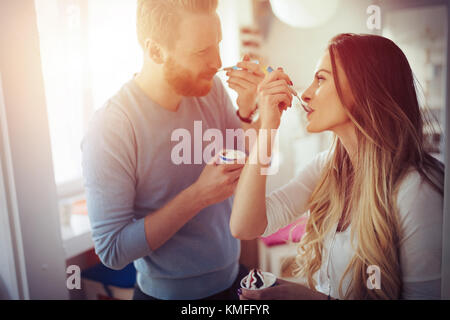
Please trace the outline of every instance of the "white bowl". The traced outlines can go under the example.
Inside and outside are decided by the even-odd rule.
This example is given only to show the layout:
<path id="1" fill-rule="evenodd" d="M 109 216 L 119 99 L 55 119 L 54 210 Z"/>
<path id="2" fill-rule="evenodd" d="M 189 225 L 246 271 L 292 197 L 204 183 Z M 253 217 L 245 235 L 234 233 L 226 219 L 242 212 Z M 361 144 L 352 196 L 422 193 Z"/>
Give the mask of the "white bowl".
<path id="1" fill-rule="evenodd" d="M 275 275 L 271 273 L 262 271 L 263 272 L 261 272 L 264 278 L 264 285 L 261 287 L 257 289 L 252 289 L 246 288 L 245 284 L 247 279 L 248 275 L 243 278 L 240 283 L 241 287 L 246 289 L 249 290 L 261 290 L 270 287 L 274 285 L 277 279 Z"/>
<path id="2" fill-rule="evenodd" d="M 220 152 L 219 159 L 220 163 L 225 164 L 235 163 L 238 162 L 239 164 L 238 160 L 246 158 L 246 154 L 243 152 L 239 150 L 225 149 Z"/>

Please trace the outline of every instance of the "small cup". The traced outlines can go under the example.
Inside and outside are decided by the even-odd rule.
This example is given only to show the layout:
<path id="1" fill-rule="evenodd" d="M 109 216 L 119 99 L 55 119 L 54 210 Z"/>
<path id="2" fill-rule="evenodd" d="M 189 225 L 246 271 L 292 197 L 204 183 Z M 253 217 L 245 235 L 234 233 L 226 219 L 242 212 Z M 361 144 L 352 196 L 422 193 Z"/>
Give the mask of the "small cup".
<path id="1" fill-rule="evenodd" d="M 219 157 L 218 159 L 220 164 L 225 164 L 242 163 L 240 162 L 245 163 L 246 154 L 243 152 L 239 150 L 227 149 L 225 149 L 220 152 Z"/>
<path id="2" fill-rule="evenodd" d="M 242 289 L 243 288 L 249 290 L 260 290 L 274 286 L 276 282 L 277 278 L 275 275 L 269 272 L 261 271 L 262 274 L 264 278 L 264 285 L 259 288 L 256 289 L 252 288 L 247 288 L 245 285 L 248 275 L 243 278 L 242 279 L 240 283 Z"/>

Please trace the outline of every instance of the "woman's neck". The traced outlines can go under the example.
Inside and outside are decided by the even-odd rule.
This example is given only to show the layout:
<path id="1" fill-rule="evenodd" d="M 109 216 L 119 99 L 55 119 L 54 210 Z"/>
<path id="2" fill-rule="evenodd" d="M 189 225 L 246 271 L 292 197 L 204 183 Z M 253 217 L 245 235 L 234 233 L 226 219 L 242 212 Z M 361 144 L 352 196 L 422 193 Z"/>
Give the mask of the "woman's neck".
<path id="1" fill-rule="evenodd" d="M 354 125 L 350 122 L 347 123 L 332 131 L 338 136 L 338 137 L 348 154 L 352 163 L 353 167 L 355 168 L 357 164 L 356 163 L 358 148 L 356 132 Z"/>

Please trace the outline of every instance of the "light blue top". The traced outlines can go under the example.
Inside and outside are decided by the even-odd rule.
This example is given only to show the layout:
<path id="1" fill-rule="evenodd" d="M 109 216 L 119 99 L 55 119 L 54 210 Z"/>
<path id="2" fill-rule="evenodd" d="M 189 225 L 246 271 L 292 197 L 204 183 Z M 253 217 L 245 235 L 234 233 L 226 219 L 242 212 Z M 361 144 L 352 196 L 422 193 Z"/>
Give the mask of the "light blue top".
<path id="1" fill-rule="evenodd" d="M 195 182 L 206 164 L 172 164 L 171 155 L 173 147 L 179 145 L 180 141 L 170 141 L 174 130 L 184 128 L 191 134 L 192 162 L 194 162 L 194 144 L 202 141 L 201 137 L 194 140 L 194 122 L 201 121 L 202 131 L 212 128 L 220 129 L 225 140 L 227 129 L 240 128 L 240 122 L 235 114 L 235 110 L 220 80 L 216 76 L 211 92 L 205 97 L 184 98 L 177 112 L 170 112 L 150 100 L 132 79 L 94 115 L 81 145 L 83 156 L 82 162 L 88 210 L 96 252 L 104 265 L 113 269 L 121 269 L 133 261 L 138 272 L 136 281 L 143 292 L 159 299 L 200 299 L 220 292 L 231 286 L 238 274 L 238 262 L 240 254 L 240 242 L 232 237 L 229 226 L 232 202 L 231 198 L 202 210 L 161 247 L 153 252 L 146 241 L 143 218 L 162 207 L 183 190 Z M 203 141 L 203 148 L 210 145 L 210 141 Z"/>

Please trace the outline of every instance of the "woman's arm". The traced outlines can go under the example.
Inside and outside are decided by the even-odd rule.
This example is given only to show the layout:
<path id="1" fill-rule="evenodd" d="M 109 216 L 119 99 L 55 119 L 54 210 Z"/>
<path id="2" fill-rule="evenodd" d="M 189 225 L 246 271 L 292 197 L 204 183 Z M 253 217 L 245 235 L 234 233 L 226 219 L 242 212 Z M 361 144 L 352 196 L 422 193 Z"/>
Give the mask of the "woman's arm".
<path id="1" fill-rule="evenodd" d="M 264 233 L 267 225 L 266 208 L 265 194 L 266 192 L 266 175 L 260 173 L 268 167 L 259 161 L 258 152 L 264 144 L 267 146 L 267 156 L 271 158 L 271 153 L 273 141 L 273 137 L 263 134 L 259 134 L 256 142 L 253 146 L 248 160 L 241 174 L 235 195 L 230 223 L 230 228 L 233 236 L 238 239 L 247 240 L 255 239 Z M 265 128 L 261 128 L 259 131 L 266 130 Z"/>
<path id="2" fill-rule="evenodd" d="M 402 299 L 440 299 L 441 293 L 442 238 L 443 208 L 443 196 L 429 185 L 417 172 L 413 171 L 403 180 L 398 192 L 397 203 L 399 210 L 401 233 L 399 252 L 402 277 Z M 444 176 L 440 176 L 441 182 Z"/>
<path id="3" fill-rule="evenodd" d="M 290 80 L 282 71 L 278 70 L 266 76 L 258 89 L 258 103 L 260 110 L 260 114 L 261 128 L 256 142 L 252 147 L 249 158 L 240 176 L 238 186 L 236 190 L 230 222 L 230 228 L 234 237 L 245 240 L 253 239 L 263 234 L 266 228 L 267 224 L 265 197 L 266 189 L 266 176 L 265 171 L 268 167 L 267 158 L 270 159 L 272 155 L 272 148 L 274 141 L 276 131 L 279 127 L 282 110 L 292 104 L 292 91 L 289 87 Z"/>

